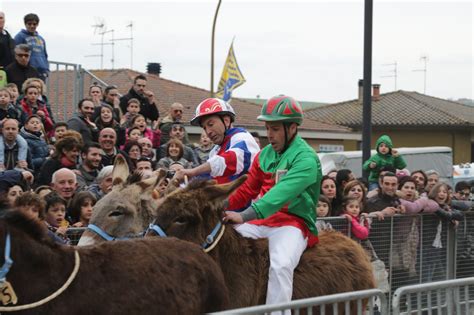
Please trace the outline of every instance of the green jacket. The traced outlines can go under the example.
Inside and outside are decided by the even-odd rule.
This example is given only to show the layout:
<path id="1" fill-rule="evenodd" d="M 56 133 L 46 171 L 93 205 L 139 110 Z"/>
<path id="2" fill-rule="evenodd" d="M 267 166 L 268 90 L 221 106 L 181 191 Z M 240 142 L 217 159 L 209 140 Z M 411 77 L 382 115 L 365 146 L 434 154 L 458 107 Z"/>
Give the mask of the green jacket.
<path id="1" fill-rule="evenodd" d="M 283 154 L 277 154 L 269 144 L 264 148 L 255 159 L 249 172 L 247 180 L 229 199 L 230 209 L 238 211 L 246 208 L 251 200 L 259 196 L 261 198 L 251 205 L 255 210 L 259 219 L 265 219 L 280 211 L 286 211 L 303 219 L 309 230 L 312 234 L 317 235 L 315 211 L 320 193 L 320 184 L 322 176 L 320 162 L 315 152 L 298 134 Z M 275 181 L 279 175 L 279 181 Z"/>
<path id="2" fill-rule="evenodd" d="M 369 182 L 378 182 L 379 174 L 381 169 L 386 166 L 392 166 L 398 169 L 402 169 L 407 166 L 406 162 L 403 157 L 399 154 L 396 158 L 392 154 L 393 145 L 390 137 L 386 135 L 383 135 L 377 140 L 375 150 L 376 148 L 377 153 L 371 156 L 363 165 L 363 169 L 370 172 L 369 178 Z M 379 153 L 378 149 L 381 143 L 385 143 L 390 149 L 389 153 L 384 155 Z M 370 168 L 369 166 L 371 162 L 377 163 L 375 168 Z"/>

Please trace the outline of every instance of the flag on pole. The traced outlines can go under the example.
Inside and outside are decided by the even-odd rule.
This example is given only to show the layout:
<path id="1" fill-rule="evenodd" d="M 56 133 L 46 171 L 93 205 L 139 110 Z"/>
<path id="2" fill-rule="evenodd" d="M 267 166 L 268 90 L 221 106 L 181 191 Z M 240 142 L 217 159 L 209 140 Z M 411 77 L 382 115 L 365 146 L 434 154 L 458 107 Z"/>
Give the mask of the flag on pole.
<path id="1" fill-rule="evenodd" d="M 229 101 L 233 90 L 241 85 L 246 81 L 238 66 L 234 52 L 233 47 L 233 41 L 229 50 L 225 65 L 219 82 L 217 91 L 216 96 L 224 100 L 225 101 Z"/>

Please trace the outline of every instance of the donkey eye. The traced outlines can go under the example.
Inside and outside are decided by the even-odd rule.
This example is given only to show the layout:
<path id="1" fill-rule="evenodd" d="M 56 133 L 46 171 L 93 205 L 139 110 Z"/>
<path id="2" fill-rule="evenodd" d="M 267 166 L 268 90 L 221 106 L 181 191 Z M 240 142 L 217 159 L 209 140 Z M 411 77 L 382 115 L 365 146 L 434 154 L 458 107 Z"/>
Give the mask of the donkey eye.
<path id="1" fill-rule="evenodd" d="M 174 221 L 175 224 L 185 224 L 189 221 L 184 217 L 177 217 Z"/>
<path id="2" fill-rule="evenodd" d="M 116 210 L 112 211 L 109 215 L 109 217 L 115 217 L 123 215 L 123 212 L 118 210 Z"/>

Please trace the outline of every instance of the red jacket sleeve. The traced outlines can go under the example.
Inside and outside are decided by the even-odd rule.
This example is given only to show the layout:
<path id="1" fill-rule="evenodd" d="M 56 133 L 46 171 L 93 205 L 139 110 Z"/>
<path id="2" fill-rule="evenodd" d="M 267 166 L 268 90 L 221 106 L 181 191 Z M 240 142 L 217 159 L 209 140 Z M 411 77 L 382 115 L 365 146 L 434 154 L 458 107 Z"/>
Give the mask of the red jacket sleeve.
<path id="1" fill-rule="evenodd" d="M 358 222 L 358 218 L 352 217 L 351 224 L 351 231 L 353 235 L 357 238 L 361 240 L 363 240 L 367 239 L 369 235 L 369 228 L 363 225 Z M 365 219 L 364 222 L 366 222 Z"/>
<path id="2" fill-rule="evenodd" d="M 259 162 L 259 152 L 255 158 L 247 175 L 247 180 L 230 196 L 229 201 L 229 205 L 227 210 L 236 211 L 241 211 L 246 209 L 250 204 L 252 200 L 256 198 L 259 194 L 263 185 L 264 181 L 264 172 L 261 170 Z"/>

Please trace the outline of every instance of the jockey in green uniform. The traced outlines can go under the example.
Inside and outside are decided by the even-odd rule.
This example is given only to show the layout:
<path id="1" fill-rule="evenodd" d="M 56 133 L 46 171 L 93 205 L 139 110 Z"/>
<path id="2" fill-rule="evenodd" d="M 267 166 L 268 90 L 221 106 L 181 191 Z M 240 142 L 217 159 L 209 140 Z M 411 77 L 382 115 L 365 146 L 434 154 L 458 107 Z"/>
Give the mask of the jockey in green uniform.
<path id="1" fill-rule="evenodd" d="M 260 115 L 257 119 L 265 122 L 269 144 L 255 158 L 248 174 L 248 178 L 230 198 L 224 221 L 239 224 L 235 228 L 242 236 L 254 238 L 269 238 L 270 265 L 266 304 L 284 303 L 291 300 L 292 295 L 293 273 L 305 249 L 314 245 L 318 241 L 317 236 L 315 208 L 316 208 L 320 190 L 320 184 L 322 176 L 320 162 L 314 150 L 298 135 L 297 131 L 303 120 L 303 112 L 299 103 L 290 96 L 277 96 L 270 99 L 264 104 Z"/>

